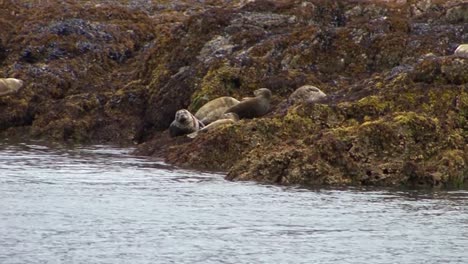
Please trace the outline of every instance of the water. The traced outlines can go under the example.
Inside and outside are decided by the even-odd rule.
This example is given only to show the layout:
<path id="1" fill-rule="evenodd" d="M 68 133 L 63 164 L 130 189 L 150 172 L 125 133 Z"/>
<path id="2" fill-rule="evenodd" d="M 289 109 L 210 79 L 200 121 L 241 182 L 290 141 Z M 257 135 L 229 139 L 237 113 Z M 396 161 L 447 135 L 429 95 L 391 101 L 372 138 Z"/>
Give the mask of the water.
<path id="1" fill-rule="evenodd" d="M 222 175 L 195 172 L 173 168 L 161 162 L 129 155 L 130 150 L 103 146 L 65 148 L 58 146 L 52 148 L 39 144 L 0 144 L 0 263 L 319 263 L 468 263 L 468 191 L 404 192 L 384 190 L 309 190 L 260 185 L 252 183 L 234 183 L 223 180 Z"/>

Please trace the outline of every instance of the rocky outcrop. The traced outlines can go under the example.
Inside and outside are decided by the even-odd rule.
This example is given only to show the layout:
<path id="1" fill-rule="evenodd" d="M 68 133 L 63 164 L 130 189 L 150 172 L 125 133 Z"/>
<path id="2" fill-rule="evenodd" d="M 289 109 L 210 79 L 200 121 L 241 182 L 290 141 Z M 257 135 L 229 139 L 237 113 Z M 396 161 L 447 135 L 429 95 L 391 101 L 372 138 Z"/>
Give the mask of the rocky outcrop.
<path id="1" fill-rule="evenodd" d="M 468 73 L 467 60 L 452 55 L 459 44 L 467 40 L 466 24 L 457 19 L 443 19 L 453 8 L 464 9 L 466 5 L 460 2 L 443 3 L 427 2 L 350 3 L 322 2 L 283 5 L 258 1 L 243 8 L 250 13 L 235 14 L 224 34 L 218 50 L 230 50 L 219 54 L 220 63 L 206 73 L 192 99 L 219 94 L 236 95 L 251 87 L 270 87 L 278 96 L 275 111 L 265 118 L 239 122 L 232 126 L 201 135 L 192 141 L 180 142 L 169 150 L 166 157 L 171 162 L 187 166 L 228 171 L 228 180 L 253 180 L 267 183 L 313 185 L 369 185 L 392 186 L 462 186 L 468 177 L 466 153 L 467 143 L 466 110 Z M 281 101 L 303 84 L 312 84 L 321 88 L 329 95 L 326 100 L 289 107 Z M 266 10 L 279 12 L 280 16 L 256 15 Z M 242 32 L 245 37 L 240 42 L 235 32 Z M 265 27 L 263 19 L 271 19 L 270 27 Z M 228 30 L 245 24 L 244 30 Z M 254 13 L 258 19 L 244 19 Z"/>
<path id="2" fill-rule="evenodd" d="M 381 1 L 264 0 L 244 1 L 82 1 L 66 3 L 50 1 L 26 2 L 8 0 L 0 2 L 0 77 L 12 77 L 24 80 L 24 86 L 18 93 L 0 98 L 0 132 L 6 135 L 27 132 L 30 137 L 79 142 L 139 143 L 139 154 L 162 155 L 170 162 L 186 166 L 227 171 L 229 180 L 253 180 L 270 183 L 316 185 L 460 186 L 467 182 L 467 114 L 468 58 L 453 54 L 459 45 L 468 42 L 466 15 L 468 5 L 462 0 L 440 1 L 435 0 Z M 195 139 L 181 138 L 170 139 L 165 132 L 178 109 L 187 108 L 194 113 L 207 102 L 223 95 L 240 99 L 263 87 L 272 90 L 272 111 L 265 117 L 241 121 L 199 135 Z M 292 105 L 286 99 L 302 85 L 313 85 L 328 95 L 319 101 L 311 100 Z"/>

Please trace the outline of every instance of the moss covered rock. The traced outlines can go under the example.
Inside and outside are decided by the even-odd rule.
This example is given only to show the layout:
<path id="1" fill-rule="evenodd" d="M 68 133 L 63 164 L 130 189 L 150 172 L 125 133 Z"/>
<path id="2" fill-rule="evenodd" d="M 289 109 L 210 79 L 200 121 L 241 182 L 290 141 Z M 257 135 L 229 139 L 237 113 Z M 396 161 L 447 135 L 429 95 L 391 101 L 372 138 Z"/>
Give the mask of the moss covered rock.
<path id="1" fill-rule="evenodd" d="M 452 55 L 459 44 L 468 43 L 465 0 L 359 1 L 288 0 L 226 1 L 144 1 L 77 1 L 73 2 L 53 1 L 23 2 L 7 0 L 0 3 L 0 75 L 25 80 L 25 86 L 19 93 L 0 98 L 0 131 L 6 135 L 25 132 L 31 137 L 63 141 L 141 143 L 138 151 L 143 154 L 164 156 L 169 162 L 194 167 L 227 171 L 229 179 L 258 181 L 281 184 L 326 185 L 440 186 L 460 186 L 466 183 L 468 112 L 468 59 Z M 230 96 L 241 99 L 261 87 L 269 88 L 273 93 L 271 113 L 260 119 L 246 120 L 202 134 L 193 140 L 185 138 L 170 139 L 165 132 L 178 109 L 185 108 L 195 111 L 206 102 L 220 96 Z M 287 104 L 287 97 L 302 85 L 318 86 L 328 97 L 319 103 Z"/>

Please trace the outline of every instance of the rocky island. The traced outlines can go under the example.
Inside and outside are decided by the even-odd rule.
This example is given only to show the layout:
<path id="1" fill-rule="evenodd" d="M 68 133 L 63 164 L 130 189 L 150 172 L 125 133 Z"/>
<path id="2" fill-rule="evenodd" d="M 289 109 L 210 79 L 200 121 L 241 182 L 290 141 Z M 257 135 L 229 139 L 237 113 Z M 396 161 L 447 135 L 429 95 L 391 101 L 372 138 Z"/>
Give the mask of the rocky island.
<path id="1" fill-rule="evenodd" d="M 137 143 L 137 154 L 162 157 L 170 163 L 200 169 L 224 171 L 230 180 L 250 180 L 281 185 L 330 186 L 355 185 L 424 187 L 462 187 L 468 184 L 468 58 L 466 44 L 468 40 L 468 3 L 463 0 L 348 0 L 336 1 L 314 0 L 199 0 L 38 1 L 2 0 L 0 6 L 0 78 L 15 78 L 23 81 L 23 87 L 15 93 L 0 97 L 0 131 L 3 137 L 19 136 L 66 142 L 128 144 Z M 223 96 L 241 99 L 264 87 L 272 91 L 271 110 L 263 117 L 242 120 L 200 134 L 193 139 L 184 136 L 171 138 L 167 130 L 177 111 L 184 108 L 194 113 L 207 102 Z M 317 87 L 328 96 L 317 102 L 291 102 L 287 99 L 298 88 L 305 85 Z"/>

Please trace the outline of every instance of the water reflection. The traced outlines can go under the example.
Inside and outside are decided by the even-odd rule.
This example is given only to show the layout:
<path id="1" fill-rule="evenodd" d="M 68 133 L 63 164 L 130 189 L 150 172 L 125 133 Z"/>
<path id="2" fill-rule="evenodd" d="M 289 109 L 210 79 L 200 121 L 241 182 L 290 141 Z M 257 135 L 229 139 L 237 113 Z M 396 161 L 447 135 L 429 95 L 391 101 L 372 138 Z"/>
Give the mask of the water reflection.
<path id="1" fill-rule="evenodd" d="M 48 146 L 37 142 L 33 144 L 0 143 L 0 263 L 464 263 L 468 255 L 468 191 L 399 191 L 380 189 L 324 189 L 314 190 L 224 181 L 222 175 L 181 170 L 167 165 L 160 161 L 130 155 L 131 150 L 106 146 Z"/>

